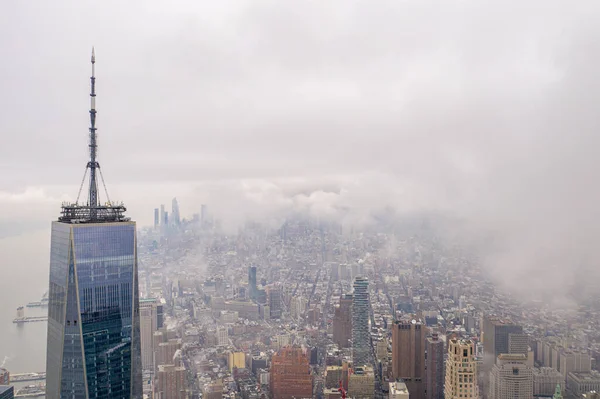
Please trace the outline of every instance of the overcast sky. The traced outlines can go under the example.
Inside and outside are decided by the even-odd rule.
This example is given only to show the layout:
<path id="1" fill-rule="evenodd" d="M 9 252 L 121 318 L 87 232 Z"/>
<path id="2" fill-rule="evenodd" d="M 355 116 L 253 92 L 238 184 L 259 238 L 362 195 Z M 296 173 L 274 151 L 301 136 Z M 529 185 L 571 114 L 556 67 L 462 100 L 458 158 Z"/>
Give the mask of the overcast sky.
<path id="1" fill-rule="evenodd" d="M 531 271 L 554 263 L 559 271 L 583 258 L 595 260 L 594 247 L 599 231 L 598 105 L 600 101 L 600 2 L 596 1 L 284 1 L 118 1 L 86 2 L 55 0 L 51 2 L 5 2 L 0 13 L 0 167 L 0 204 L 12 209 L 3 213 L 2 227 L 20 220 L 22 225 L 46 223 L 57 214 L 61 199 L 74 199 L 86 165 L 91 45 L 96 47 L 99 159 L 112 198 L 127 201 L 131 215 L 145 225 L 151 221 L 153 208 L 177 195 L 184 213 L 197 212 L 201 202 L 239 218 L 245 213 L 263 214 L 271 210 L 309 209 L 316 214 L 336 214 L 341 207 L 363 216 L 371 209 L 390 206 L 403 210 L 442 210 L 464 217 L 483 229 L 497 231 L 503 237 L 501 254 L 493 263 Z"/>

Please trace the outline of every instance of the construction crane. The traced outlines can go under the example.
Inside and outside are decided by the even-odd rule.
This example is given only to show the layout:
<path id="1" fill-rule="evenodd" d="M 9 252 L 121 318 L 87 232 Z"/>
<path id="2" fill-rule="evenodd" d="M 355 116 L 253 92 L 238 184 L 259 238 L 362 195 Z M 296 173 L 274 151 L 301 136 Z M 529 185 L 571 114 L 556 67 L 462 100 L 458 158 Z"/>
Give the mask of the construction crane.
<path id="1" fill-rule="evenodd" d="M 346 393 L 347 393 L 345 389 L 344 390 L 342 382 L 340 379 L 339 383 L 339 387 L 338 392 L 339 392 L 341 393 L 341 397 L 342 399 L 346 399 L 347 398 Z"/>

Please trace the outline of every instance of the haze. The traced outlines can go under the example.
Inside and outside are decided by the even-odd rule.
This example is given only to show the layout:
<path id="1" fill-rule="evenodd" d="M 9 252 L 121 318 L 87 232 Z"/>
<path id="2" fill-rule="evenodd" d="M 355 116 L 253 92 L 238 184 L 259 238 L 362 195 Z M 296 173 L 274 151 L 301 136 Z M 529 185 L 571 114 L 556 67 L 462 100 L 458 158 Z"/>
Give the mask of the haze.
<path id="1" fill-rule="evenodd" d="M 595 241 L 600 234 L 598 132 L 600 48 L 600 3 L 595 1 L 463 2 L 405 1 L 184 1 L 72 2 L 59 0 L 38 3 L 6 2 L 0 15 L 0 131 L 3 139 L 0 148 L 0 203 L 4 210 L 0 226 L 3 236 L 49 227 L 63 199 L 75 199 L 86 163 L 91 45 L 96 46 L 99 159 L 112 199 L 126 200 L 130 215 L 142 225 L 151 223 L 153 208 L 177 195 L 184 215 L 198 212 L 200 203 L 207 203 L 231 228 L 250 217 L 283 216 L 296 210 L 350 224 L 373 223 L 372 213 L 391 208 L 399 215 L 432 214 L 449 216 L 461 222 L 444 228 L 480 246 L 484 262 L 493 277 L 510 289 L 547 291 L 574 283 L 576 271 L 587 267 L 586 277 L 598 278 Z"/>

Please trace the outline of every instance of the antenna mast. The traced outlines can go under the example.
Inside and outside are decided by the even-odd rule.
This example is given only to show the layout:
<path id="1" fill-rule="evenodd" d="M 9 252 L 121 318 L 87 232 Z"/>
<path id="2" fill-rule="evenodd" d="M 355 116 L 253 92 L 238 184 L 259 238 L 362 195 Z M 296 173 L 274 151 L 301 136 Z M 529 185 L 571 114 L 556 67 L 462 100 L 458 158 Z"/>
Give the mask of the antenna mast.
<path id="1" fill-rule="evenodd" d="M 96 170 L 100 168 L 99 164 L 96 160 L 97 150 L 95 120 L 96 120 L 95 97 L 96 97 L 95 90 L 95 52 L 93 47 L 92 49 L 91 61 L 92 67 L 90 101 L 91 104 L 90 109 L 90 123 L 89 133 L 90 131 L 89 143 L 90 159 L 87 165 L 90 171 L 88 204 L 92 209 L 99 206 L 98 191 L 97 179 L 96 174 Z"/>
<path id="2" fill-rule="evenodd" d="M 69 223 L 92 223 L 115 222 L 130 221 L 124 214 L 126 208 L 122 203 L 118 204 L 111 203 L 97 158 L 96 117 L 95 99 L 96 95 L 95 88 L 95 52 L 93 47 L 92 49 L 91 61 L 92 69 L 90 99 L 90 111 L 89 146 L 90 158 L 87 164 L 78 195 L 77 200 L 73 203 L 66 202 L 62 204 L 61 215 L 58 221 Z M 79 199 L 84 183 L 89 168 L 89 191 L 87 204 L 79 204 Z M 106 204 L 100 205 L 98 189 L 98 175 L 99 173 L 106 196 Z"/>

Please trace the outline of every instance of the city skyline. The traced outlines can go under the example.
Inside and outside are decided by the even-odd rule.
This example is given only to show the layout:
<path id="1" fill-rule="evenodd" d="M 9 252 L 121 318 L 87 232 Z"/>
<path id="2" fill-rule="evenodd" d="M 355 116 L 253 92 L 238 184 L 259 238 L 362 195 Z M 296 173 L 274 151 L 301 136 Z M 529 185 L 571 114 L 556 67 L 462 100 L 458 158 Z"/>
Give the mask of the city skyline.
<path id="1" fill-rule="evenodd" d="M 288 2 L 241 0 L 214 2 L 76 3 L 57 0 L 51 4 L 7 4 L 0 18 L 0 49 L 5 56 L 0 79 L 0 162 L 5 173 L 0 174 L 0 295 L 0 397 L 179 399 L 445 399 L 599 399 L 600 386 L 600 273 L 596 237 L 600 235 L 598 134 L 600 122 L 594 107 L 600 98 L 597 71 L 600 66 L 600 3 L 586 0 L 573 4 L 552 0 L 438 3 L 379 0 L 372 2 Z"/>
<path id="2" fill-rule="evenodd" d="M 12 171 L 1 176 L 0 204 L 14 210 L 0 220 L 1 235 L 44 228 L 59 202 L 75 199 L 80 175 L 68 166 L 84 161 L 81 102 L 62 100 L 80 98 L 83 84 L 71 78 L 87 70 L 82 60 L 92 44 L 104 55 L 106 86 L 104 126 L 115 135 L 103 139 L 103 150 L 115 156 L 105 171 L 115 198 L 127 198 L 132 217 L 142 225 L 152 224 L 152 209 L 177 195 L 183 216 L 197 213 L 197 203 L 206 203 L 234 229 L 250 217 L 301 211 L 324 217 L 329 215 L 356 224 L 371 221 L 371 213 L 391 206 L 400 214 L 425 211 L 448 213 L 466 219 L 465 240 L 493 231 L 494 239 L 479 241 L 490 274 L 502 267 L 514 267 L 510 273 L 494 275 L 497 281 L 524 295 L 534 288 L 521 286 L 520 282 L 544 269 L 544 282 L 534 286 L 537 294 L 550 285 L 556 289 L 574 277 L 564 265 L 574 261 L 584 270 L 595 262 L 592 238 L 598 234 L 594 210 L 598 192 L 586 182 L 596 180 L 595 156 L 580 156 L 596 146 L 596 117 L 588 111 L 597 91 L 587 89 L 598 61 L 587 47 L 595 46 L 597 31 L 589 22 L 599 9 L 595 1 L 582 1 L 576 10 L 569 5 L 534 1 L 523 10 L 515 0 L 477 8 L 469 2 L 441 7 L 382 1 L 373 6 L 337 3 L 347 14 L 306 4 L 293 7 L 236 1 L 229 5 L 189 4 L 171 9 L 153 0 L 141 10 L 129 4 L 118 13 L 107 13 L 101 5 L 81 4 L 67 14 L 45 6 L 31 10 L 15 3 L 5 10 L 7 37 L 19 37 L 21 46 L 0 43 L 8 58 L 2 80 L 4 109 L 1 127 L 7 138 L 0 157 Z M 443 34 L 423 29 L 426 14 Z M 61 142 L 61 162 L 46 149 Z M 309 14 L 329 27 L 318 29 L 309 23 Z M 527 14 L 541 12 L 539 23 L 529 24 Z M 120 34 L 131 37 L 131 48 L 122 48 Z M 45 21 L 50 15 L 62 29 L 52 30 Z M 281 42 L 298 43 L 299 57 Z M 93 15 L 86 28 L 75 15 Z M 161 29 L 163 39 L 156 42 L 152 29 Z M 132 23 L 127 12 L 144 15 Z M 508 35 L 500 34 L 508 23 L 513 27 Z M 570 244 L 563 243 L 563 236 L 577 237 Z M 134 163 L 126 156 L 135 148 Z"/>

